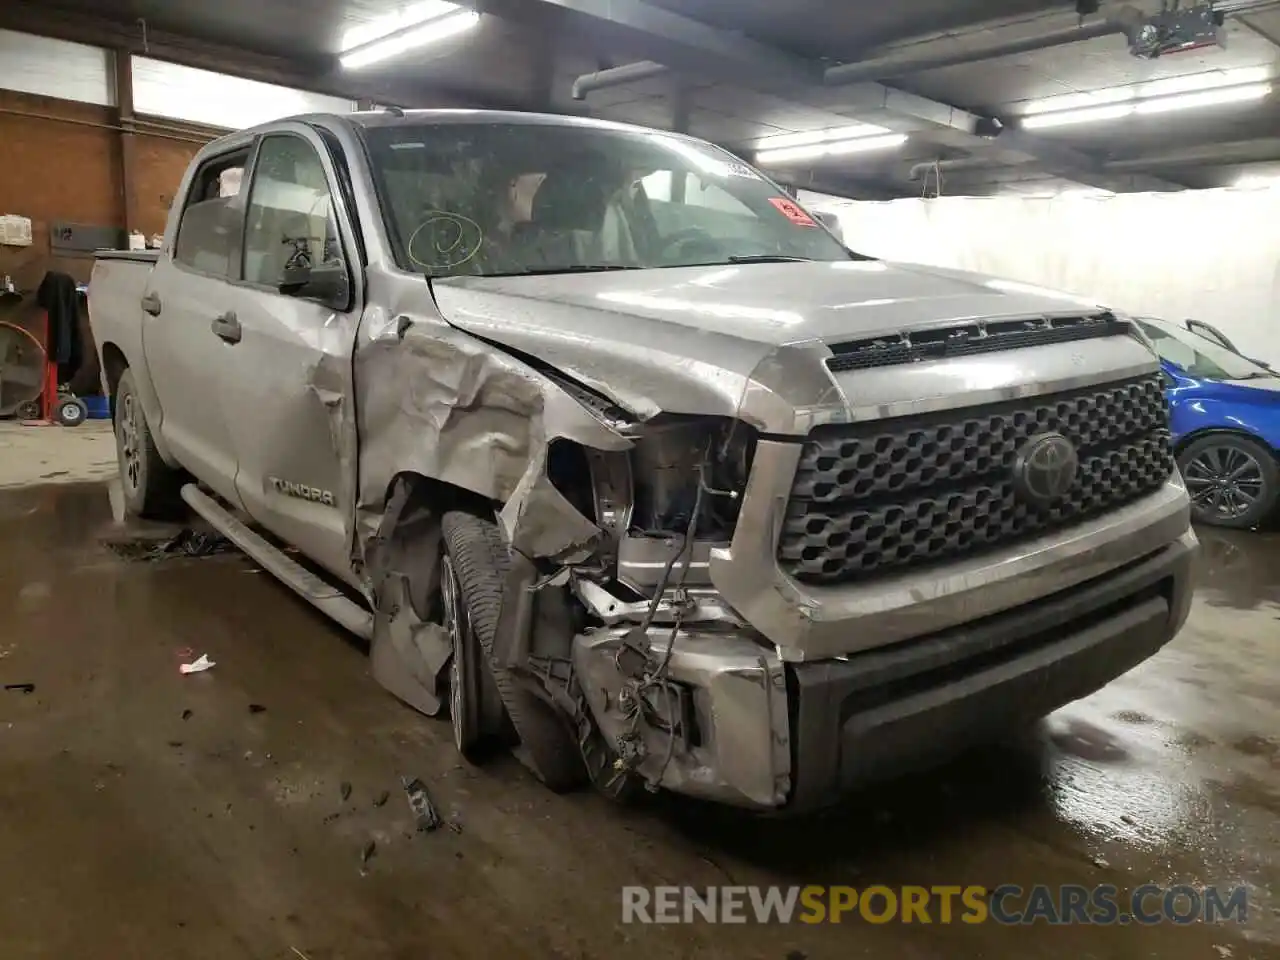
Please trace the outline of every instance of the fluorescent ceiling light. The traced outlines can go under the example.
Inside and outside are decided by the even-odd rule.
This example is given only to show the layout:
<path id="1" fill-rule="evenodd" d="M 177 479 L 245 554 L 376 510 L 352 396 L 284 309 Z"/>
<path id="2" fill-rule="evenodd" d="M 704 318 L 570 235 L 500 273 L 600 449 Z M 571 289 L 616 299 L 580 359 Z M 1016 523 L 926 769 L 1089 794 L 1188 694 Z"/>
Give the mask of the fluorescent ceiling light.
<path id="1" fill-rule="evenodd" d="M 811 145 L 868 136 L 887 134 L 891 132 L 888 128 L 872 124 L 859 123 L 848 126 L 800 133 L 779 135 L 761 139 L 756 144 L 756 150 L 770 150 Z"/>
<path id="2" fill-rule="evenodd" d="M 1272 93 L 1272 86 L 1266 82 L 1159 97 L 1150 99 L 1070 110 L 1062 110 L 1024 116 L 1020 124 L 1026 129 L 1043 129 L 1087 122 L 1113 120 L 1135 115 L 1148 115 L 1260 99 Z"/>
<path id="3" fill-rule="evenodd" d="M 340 52 L 345 53 L 410 28 L 458 11 L 459 5 L 448 0 L 420 0 L 402 6 L 392 14 L 376 18 L 346 31 L 342 38 Z"/>
<path id="4" fill-rule="evenodd" d="M 1021 124 L 1024 129 L 1040 129 L 1089 122 L 1111 120 L 1129 116 L 1133 111 L 1133 105 L 1128 103 L 1091 107 L 1028 116 L 1024 117 Z"/>
<path id="5" fill-rule="evenodd" d="M 1111 191 L 1099 188 L 1082 187 L 1080 188 L 1071 188 L 1062 191 L 1056 194 L 1056 198 L 1079 199 L 1106 199 L 1113 198 L 1117 195 Z"/>
<path id="6" fill-rule="evenodd" d="M 792 161 L 842 155 L 892 148 L 902 145 L 908 139 L 906 134 L 890 134 L 878 136 L 865 136 L 847 140 L 763 151 L 756 154 L 756 161 L 762 165 L 784 163 Z"/>
<path id="7" fill-rule="evenodd" d="M 1272 89 L 1270 84 L 1261 83 L 1237 87 L 1164 97 L 1139 102 L 1135 108 L 1138 114 L 1156 114 L 1175 110 L 1201 107 L 1260 99 L 1270 94 Z"/>
<path id="8" fill-rule="evenodd" d="M 420 47 L 454 36 L 474 26 L 480 18 L 478 13 L 468 10 L 461 10 L 354 49 L 340 57 L 341 66 L 346 69 L 358 69 Z"/>
<path id="9" fill-rule="evenodd" d="M 1280 187 L 1280 175 L 1245 175 L 1238 179 L 1232 186 L 1241 189 L 1268 189 Z"/>
<path id="10" fill-rule="evenodd" d="M 1110 87 L 1092 91 L 1055 96 L 1030 102 L 1020 112 L 1025 116 L 1131 102 L 1184 93 L 1269 82 L 1271 78 L 1268 67 L 1252 67 L 1229 70 L 1215 70 L 1122 86 Z"/>

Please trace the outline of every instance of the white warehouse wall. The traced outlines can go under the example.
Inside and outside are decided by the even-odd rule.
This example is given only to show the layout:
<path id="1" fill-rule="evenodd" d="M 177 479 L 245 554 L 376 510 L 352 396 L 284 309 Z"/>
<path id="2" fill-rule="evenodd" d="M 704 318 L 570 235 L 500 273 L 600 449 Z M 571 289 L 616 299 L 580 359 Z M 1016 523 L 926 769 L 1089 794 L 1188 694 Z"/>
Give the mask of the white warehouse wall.
<path id="1" fill-rule="evenodd" d="M 1157 316 L 1176 321 L 1191 317 L 1216 325 L 1246 353 L 1280 366 L 1280 188 L 1207 190 L 1094 197 L 1081 196 L 906 199 L 887 202 L 851 202 L 838 209 L 847 246 L 881 258 L 965 269 L 1070 292 L 1133 314 Z"/>
<path id="2" fill-rule="evenodd" d="M 111 78 L 109 53 L 104 49 L 0 29 L 0 89 L 105 106 L 114 106 L 114 88 Z"/>
<path id="3" fill-rule="evenodd" d="M 134 57 L 132 63 L 134 108 L 137 113 L 232 129 L 241 129 L 292 115 L 316 112 L 348 113 L 354 111 L 356 104 L 350 100 L 240 78 L 142 57 Z"/>

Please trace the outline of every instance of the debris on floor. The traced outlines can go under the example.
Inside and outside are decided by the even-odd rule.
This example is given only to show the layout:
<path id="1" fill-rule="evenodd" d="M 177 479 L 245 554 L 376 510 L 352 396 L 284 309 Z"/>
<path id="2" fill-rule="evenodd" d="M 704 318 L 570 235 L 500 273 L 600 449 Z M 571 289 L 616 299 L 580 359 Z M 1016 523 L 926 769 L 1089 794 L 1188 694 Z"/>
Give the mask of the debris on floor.
<path id="1" fill-rule="evenodd" d="M 182 674 L 192 674 L 207 671 L 217 664 L 209 658 L 207 654 L 203 654 L 193 662 L 180 664 L 179 669 Z"/>
<path id="2" fill-rule="evenodd" d="M 387 803 L 390 797 L 390 791 L 383 789 L 373 801 L 373 806 L 376 808 L 381 808 Z"/>
<path id="3" fill-rule="evenodd" d="M 111 536 L 105 540 L 106 546 L 119 556 L 128 560 L 150 562 L 179 557 L 196 558 L 231 552 L 235 549 L 233 544 L 216 532 L 183 528 L 173 535 L 165 538 L 141 537 L 130 538 L 120 535 Z"/>
<path id="4" fill-rule="evenodd" d="M 11 683 L 4 685 L 4 690 L 11 691 L 20 692 L 24 694 L 30 694 L 34 692 L 36 688 L 34 683 Z"/>
<path id="5" fill-rule="evenodd" d="M 193 716 L 193 711 L 189 709 L 184 709 L 181 714 L 181 718 L 184 722 L 189 719 Z"/>
<path id="6" fill-rule="evenodd" d="M 267 708 L 261 704 L 251 703 L 248 707 L 250 714 L 259 714 L 265 712 Z"/>
<path id="7" fill-rule="evenodd" d="M 361 869 L 362 873 L 366 872 L 367 866 L 376 853 L 377 845 L 375 840 L 371 839 L 364 845 L 361 854 Z"/>
<path id="8" fill-rule="evenodd" d="M 419 832 L 430 832 L 436 830 L 443 822 L 430 797 L 425 786 L 419 779 L 402 778 L 402 785 L 407 797 L 410 806 L 417 820 L 417 828 Z"/>
<path id="9" fill-rule="evenodd" d="M 344 802 L 348 800 L 352 792 L 352 785 L 348 782 L 343 781 L 340 785 L 340 793 L 342 801 Z"/>

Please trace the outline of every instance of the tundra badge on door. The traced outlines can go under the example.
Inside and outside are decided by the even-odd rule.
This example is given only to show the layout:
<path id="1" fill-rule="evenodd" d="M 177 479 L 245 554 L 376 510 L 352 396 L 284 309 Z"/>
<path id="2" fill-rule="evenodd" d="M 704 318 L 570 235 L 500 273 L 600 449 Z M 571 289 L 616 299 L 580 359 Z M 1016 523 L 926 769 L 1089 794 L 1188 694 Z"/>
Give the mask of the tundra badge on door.
<path id="1" fill-rule="evenodd" d="M 291 482 L 274 477 L 268 477 L 268 481 L 275 491 L 284 495 L 310 501 L 327 506 L 335 506 L 335 499 L 332 492 L 308 485 Z"/>

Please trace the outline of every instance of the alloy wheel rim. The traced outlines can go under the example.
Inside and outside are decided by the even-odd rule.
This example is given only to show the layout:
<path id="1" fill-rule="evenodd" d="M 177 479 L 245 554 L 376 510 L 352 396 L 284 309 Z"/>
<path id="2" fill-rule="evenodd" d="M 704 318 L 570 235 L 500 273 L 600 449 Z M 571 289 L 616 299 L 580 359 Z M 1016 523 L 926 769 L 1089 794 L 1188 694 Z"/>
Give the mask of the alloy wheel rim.
<path id="1" fill-rule="evenodd" d="M 444 626 L 449 639 L 452 651 L 450 671 L 450 714 L 456 748 L 461 752 L 466 745 L 465 721 L 463 716 L 464 674 L 461 660 L 464 655 L 465 631 L 461 613 L 461 602 L 455 573 L 450 559 L 447 555 L 442 559 L 441 580 L 441 592 Z"/>
<path id="2" fill-rule="evenodd" d="M 141 463 L 134 397 L 127 394 L 123 399 L 119 419 L 118 434 L 124 469 L 124 477 L 131 491 L 137 491 L 140 485 Z"/>
<path id="3" fill-rule="evenodd" d="M 1233 445 L 1206 448 L 1188 463 L 1184 471 L 1184 477 L 1192 503 L 1201 511 L 1227 519 L 1238 519 L 1254 508 L 1262 496 L 1265 482 L 1261 465 L 1253 455 Z"/>

